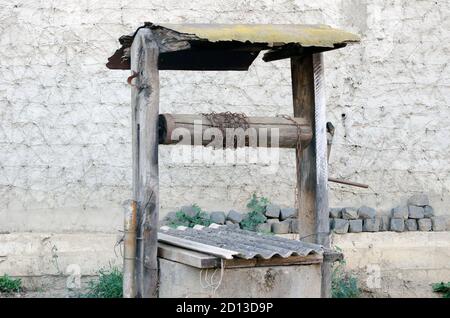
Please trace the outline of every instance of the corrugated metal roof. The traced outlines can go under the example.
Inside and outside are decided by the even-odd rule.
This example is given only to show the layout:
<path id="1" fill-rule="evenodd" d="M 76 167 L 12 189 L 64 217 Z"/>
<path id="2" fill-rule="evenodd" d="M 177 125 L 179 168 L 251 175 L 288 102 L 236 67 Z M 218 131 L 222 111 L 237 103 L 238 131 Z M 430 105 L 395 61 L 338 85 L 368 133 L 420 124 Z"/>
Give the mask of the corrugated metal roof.
<path id="1" fill-rule="evenodd" d="M 249 259 L 258 258 L 269 259 L 277 256 L 285 258 L 292 256 L 306 256 L 312 254 L 323 254 L 323 250 L 322 246 L 305 242 L 287 239 L 272 235 L 243 230 L 227 226 L 221 226 L 213 225 L 213 227 L 205 227 L 197 226 L 194 228 L 179 227 L 175 229 L 167 227 L 163 227 L 159 230 L 161 234 L 159 240 L 170 244 L 172 243 L 169 237 L 175 238 L 176 245 L 187 248 L 191 248 L 190 242 L 202 243 L 195 246 L 196 251 L 208 254 L 210 251 L 207 246 L 226 250 L 235 258 Z M 182 244 L 184 239 L 186 244 Z"/>
<path id="2" fill-rule="evenodd" d="M 326 25 L 310 25 L 288 24 L 160 24 L 160 26 L 182 33 L 193 35 L 201 39 L 212 42 L 225 41 L 234 41 L 258 43 L 266 43 L 270 46 L 277 46 L 289 43 L 297 43 L 304 47 L 314 46 L 317 47 L 333 47 L 336 45 L 353 42 L 359 42 L 360 38 L 356 35 L 339 29 L 332 28 Z"/>

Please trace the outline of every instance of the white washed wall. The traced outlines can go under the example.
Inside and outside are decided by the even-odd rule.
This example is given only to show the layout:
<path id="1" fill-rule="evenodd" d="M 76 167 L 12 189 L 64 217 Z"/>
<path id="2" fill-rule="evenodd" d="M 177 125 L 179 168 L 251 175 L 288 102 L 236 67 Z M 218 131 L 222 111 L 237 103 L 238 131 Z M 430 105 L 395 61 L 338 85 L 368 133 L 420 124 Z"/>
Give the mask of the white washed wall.
<path id="1" fill-rule="evenodd" d="M 418 191 L 428 192 L 438 214 L 448 214 L 450 183 L 450 81 L 448 59 L 450 52 L 450 1 L 355 0 L 327 1 L 207 1 L 201 0 L 135 1 L 37 1 L 0 1 L 0 231 L 113 231 L 121 228 L 122 218 L 120 203 L 130 197 L 131 165 L 129 88 L 126 83 L 127 71 L 110 71 L 103 65 L 118 46 L 117 37 L 131 32 L 145 21 L 180 23 L 324 23 L 358 33 L 362 38 L 362 44 L 325 54 L 328 118 L 337 128 L 330 163 L 330 175 L 370 184 L 369 190 L 330 185 L 331 205 L 357 205 L 364 203 L 375 206 L 384 211 Z M 227 110 L 255 115 L 291 114 L 292 109 L 288 60 L 267 64 L 258 59 L 248 72 L 161 72 L 161 112 L 192 113 Z M 294 155 L 292 151 L 282 151 L 280 167 L 275 175 L 262 174 L 261 165 L 245 165 L 221 167 L 173 164 L 169 160 L 171 147 L 160 147 L 161 204 L 162 214 L 181 205 L 194 202 L 206 209 L 242 208 L 253 191 L 281 204 L 294 205 Z"/>

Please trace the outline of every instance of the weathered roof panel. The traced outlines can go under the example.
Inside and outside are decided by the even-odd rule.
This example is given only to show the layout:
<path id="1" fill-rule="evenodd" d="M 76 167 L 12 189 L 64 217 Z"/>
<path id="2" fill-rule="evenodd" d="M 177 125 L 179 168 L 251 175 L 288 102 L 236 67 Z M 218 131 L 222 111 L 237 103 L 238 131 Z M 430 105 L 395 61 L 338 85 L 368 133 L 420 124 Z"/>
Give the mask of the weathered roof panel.
<path id="1" fill-rule="evenodd" d="M 314 46 L 319 47 L 334 47 L 335 45 L 354 42 L 359 42 L 359 36 L 342 30 L 336 29 L 326 25 L 310 25 L 288 24 L 160 24 L 160 26 L 182 33 L 190 34 L 211 42 L 226 41 L 234 41 L 258 43 L 266 43 L 270 46 L 277 46 L 290 43 L 296 43 L 304 47 Z"/>
<path id="2" fill-rule="evenodd" d="M 261 50 L 269 50 L 262 59 L 268 61 L 304 54 L 311 54 L 341 48 L 350 43 L 359 42 L 359 37 L 354 34 L 324 25 L 252 24 L 162 24 L 158 25 L 148 22 L 131 34 L 122 36 L 119 40 L 122 45 L 108 60 L 107 67 L 111 69 L 130 69 L 130 48 L 135 36 L 140 29 L 145 28 L 151 29 L 160 50 L 158 66 L 160 70 L 247 70 Z"/>
<path id="3" fill-rule="evenodd" d="M 197 252 L 202 252 L 208 254 L 210 251 L 209 247 L 221 249 L 229 256 L 245 259 L 251 259 L 255 258 L 270 259 L 274 257 L 278 257 L 287 258 L 291 256 L 306 256 L 312 254 L 317 254 L 322 255 L 324 251 L 320 245 L 299 241 L 286 239 L 281 237 L 238 229 L 226 226 L 219 226 L 215 227 L 197 227 L 196 229 L 181 227 L 174 229 L 167 227 L 162 227 L 159 232 L 164 235 L 158 240 L 171 244 L 171 240 L 167 240 L 167 236 L 175 238 L 177 244 L 188 249 L 193 247 L 188 243 L 191 242 L 201 243 L 195 246 Z M 185 246 L 182 246 L 184 239 L 186 242 Z"/>

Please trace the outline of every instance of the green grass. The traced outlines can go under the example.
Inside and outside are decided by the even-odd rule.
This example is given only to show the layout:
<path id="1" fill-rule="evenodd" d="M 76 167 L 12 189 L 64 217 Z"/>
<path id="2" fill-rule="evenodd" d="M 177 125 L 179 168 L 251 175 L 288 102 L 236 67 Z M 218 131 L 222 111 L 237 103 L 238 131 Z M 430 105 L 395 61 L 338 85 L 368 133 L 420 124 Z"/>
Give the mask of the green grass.
<path id="1" fill-rule="evenodd" d="M 207 213 L 201 210 L 201 209 L 198 205 L 194 204 L 192 206 L 196 212 L 196 214 L 192 217 L 187 215 L 183 212 L 181 210 L 176 212 L 176 216 L 172 221 L 171 219 L 168 225 L 171 227 L 175 228 L 179 226 L 193 227 L 198 224 L 201 225 L 205 226 L 209 226 L 211 223 L 210 219 Z"/>
<path id="2" fill-rule="evenodd" d="M 116 267 L 111 267 L 108 269 L 101 269 L 99 272 L 99 278 L 88 283 L 87 293 L 79 296 L 89 298 L 123 298 L 123 292 L 122 285 L 123 277 L 122 272 Z"/>
<path id="3" fill-rule="evenodd" d="M 14 279 L 9 276 L 5 274 L 1 277 L 0 278 L 0 293 L 11 293 L 18 292 L 22 291 L 22 284 L 21 279 Z"/>
<path id="4" fill-rule="evenodd" d="M 358 280 L 356 276 L 346 270 L 346 263 L 344 260 L 340 260 L 334 267 L 332 275 L 332 298 L 358 298 L 361 293 Z M 336 250 L 340 250 L 337 246 Z"/>
<path id="5" fill-rule="evenodd" d="M 442 293 L 443 298 L 450 298 L 450 282 L 444 283 L 445 282 L 441 282 L 432 285 L 433 291 L 437 293 Z"/>
<path id="6" fill-rule="evenodd" d="M 255 193 L 250 200 L 247 205 L 249 212 L 241 222 L 240 225 L 242 229 L 247 230 L 256 231 L 257 226 L 265 222 L 266 218 L 264 214 L 266 207 L 269 203 L 268 199 L 264 197 L 257 197 Z"/>

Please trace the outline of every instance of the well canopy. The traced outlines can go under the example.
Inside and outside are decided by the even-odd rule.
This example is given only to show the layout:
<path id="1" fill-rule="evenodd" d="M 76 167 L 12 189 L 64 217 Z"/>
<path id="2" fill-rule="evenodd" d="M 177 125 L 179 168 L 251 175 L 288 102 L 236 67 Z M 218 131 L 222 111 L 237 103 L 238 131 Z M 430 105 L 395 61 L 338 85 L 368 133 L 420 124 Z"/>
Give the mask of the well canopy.
<path id="1" fill-rule="evenodd" d="M 130 58 L 129 53 L 134 37 L 141 28 L 148 28 L 152 30 L 155 39 L 158 43 L 160 48 L 159 69 L 166 70 L 247 70 L 261 50 L 268 50 L 262 58 L 266 61 L 275 60 L 297 55 L 315 53 L 341 48 L 350 43 L 359 42 L 359 37 L 354 34 L 324 25 L 274 24 L 160 24 L 146 23 L 131 35 L 122 36 L 119 40 L 122 45 L 108 61 L 107 67 L 111 69 L 130 69 Z"/>

